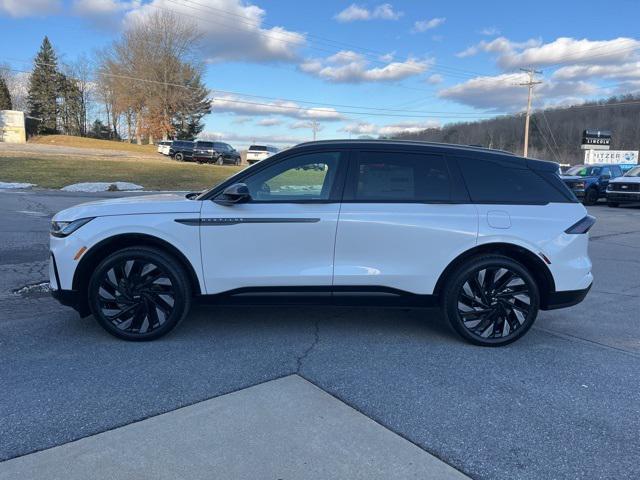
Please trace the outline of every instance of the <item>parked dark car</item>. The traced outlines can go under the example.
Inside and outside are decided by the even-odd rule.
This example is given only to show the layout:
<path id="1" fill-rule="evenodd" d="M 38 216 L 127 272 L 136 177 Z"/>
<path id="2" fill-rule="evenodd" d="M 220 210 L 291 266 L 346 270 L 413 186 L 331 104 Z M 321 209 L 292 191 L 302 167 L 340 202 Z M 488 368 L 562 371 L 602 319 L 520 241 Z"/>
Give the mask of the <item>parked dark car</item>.
<path id="1" fill-rule="evenodd" d="M 195 145 L 193 157 L 195 162 L 202 163 L 214 163 L 218 165 L 229 164 L 240 165 L 241 161 L 240 154 L 232 147 L 228 144 L 222 142 L 202 141 L 197 141 Z"/>
<path id="2" fill-rule="evenodd" d="M 588 165 L 578 165 L 570 168 L 560 177 L 582 203 L 586 205 L 594 205 L 601 198 L 605 198 L 607 186 L 610 179 L 620 177 L 623 173 L 619 165 L 615 164 L 592 164 Z"/>
<path id="3" fill-rule="evenodd" d="M 610 207 L 617 207 L 621 204 L 640 203 L 640 166 L 636 166 L 628 171 L 621 177 L 619 177 L 609 183 L 607 190 L 607 202 Z"/>
<path id="4" fill-rule="evenodd" d="M 172 142 L 169 152 L 170 157 L 178 161 L 191 161 L 193 157 L 194 141 L 185 141 L 177 140 Z"/>

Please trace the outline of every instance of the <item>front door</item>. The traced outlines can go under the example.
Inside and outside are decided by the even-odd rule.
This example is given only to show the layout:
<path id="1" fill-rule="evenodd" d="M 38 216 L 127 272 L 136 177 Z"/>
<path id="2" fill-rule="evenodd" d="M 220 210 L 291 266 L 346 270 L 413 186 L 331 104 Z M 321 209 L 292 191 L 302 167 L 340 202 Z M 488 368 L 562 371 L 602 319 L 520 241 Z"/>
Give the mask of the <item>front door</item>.
<path id="1" fill-rule="evenodd" d="M 341 160 L 345 153 L 320 151 L 301 154 L 285 158 L 240 180 L 248 186 L 251 196 L 250 202 L 228 206 L 219 205 L 212 200 L 205 200 L 201 211 L 200 229 L 203 270 L 207 293 L 214 294 L 242 288 L 263 287 L 296 287 L 303 286 L 330 287 L 332 280 L 335 237 L 340 205 L 339 201 L 341 170 L 346 168 L 346 162 Z"/>

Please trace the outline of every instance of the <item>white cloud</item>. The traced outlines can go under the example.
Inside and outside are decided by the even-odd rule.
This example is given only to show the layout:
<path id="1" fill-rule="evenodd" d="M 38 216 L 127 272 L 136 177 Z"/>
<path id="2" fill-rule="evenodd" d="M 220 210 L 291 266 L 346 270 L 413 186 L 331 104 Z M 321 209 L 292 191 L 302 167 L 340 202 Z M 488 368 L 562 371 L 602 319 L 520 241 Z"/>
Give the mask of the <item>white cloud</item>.
<path id="1" fill-rule="evenodd" d="M 518 84 L 527 81 L 528 77 L 525 73 L 512 73 L 493 76 L 487 76 L 477 77 L 456 85 L 444 89 L 439 92 L 440 97 L 458 102 L 475 108 L 492 110 L 497 112 L 521 111 L 526 104 L 527 96 L 527 88 Z M 561 102 L 569 97 L 582 97 L 594 94 L 597 89 L 594 85 L 583 81 L 565 82 L 556 82 L 549 80 L 534 88 L 534 99 L 538 106 L 540 102 L 553 103 Z"/>
<path id="2" fill-rule="evenodd" d="M 138 8 L 141 4 L 141 0 L 126 1 L 110 0 L 75 0 L 73 4 L 73 11 L 80 16 L 95 17 L 101 17 L 107 15 L 112 15 L 116 13 Z"/>
<path id="3" fill-rule="evenodd" d="M 624 80 L 640 80 L 640 60 L 633 62 L 608 65 L 572 65 L 559 68 L 553 74 L 553 78 L 559 80 L 571 80 L 593 78 Z"/>
<path id="4" fill-rule="evenodd" d="M 444 80 L 443 76 L 439 74 L 433 74 L 426 78 L 426 83 L 433 85 L 439 84 L 443 82 Z"/>
<path id="5" fill-rule="evenodd" d="M 212 108 L 214 112 L 222 112 L 233 113 L 241 115 L 264 116 L 268 116 L 279 115 L 291 118 L 304 119 L 313 119 L 329 121 L 335 121 L 342 120 L 344 116 L 332 108 L 316 107 L 310 108 L 302 107 L 297 103 L 289 101 L 281 101 L 263 102 L 252 99 L 247 99 L 233 95 L 224 95 L 219 97 L 215 97 L 212 103 Z"/>
<path id="6" fill-rule="evenodd" d="M 405 14 L 399 11 L 394 10 L 391 4 L 385 3 L 377 6 L 373 9 L 369 9 L 365 7 L 356 4 L 352 4 L 348 7 L 334 16 L 337 21 L 345 23 L 349 22 L 371 20 L 375 19 L 388 20 L 397 20 Z"/>
<path id="7" fill-rule="evenodd" d="M 403 62 L 391 62 L 381 67 L 371 67 L 369 61 L 361 54 L 351 51 L 343 51 L 323 59 L 308 59 L 300 65 L 300 69 L 304 72 L 335 83 L 387 82 L 399 80 L 425 72 L 433 61 L 430 60 L 420 60 L 409 58 Z"/>
<path id="8" fill-rule="evenodd" d="M 431 29 L 435 28 L 443 24 L 447 20 L 443 16 L 438 18 L 434 18 L 429 20 L 423 20 L 414 22 L 412 32 L 415 33 L 424 32 Z"/>
<path id="9" fill-rule="evenodd" d="M 313 126 L 313 121 L 308 121 L 300 120 L 289 125 L 290 130 L 291 129 L 311 129 Z M 316 123 L 316 131 L 320 131 L 324 129 L 324 126 L 318 123 Z"/>
<path id="10" fill-rule="evenodd" d="M 513 42 L 505 37 L 499 37 L 491 41 L 482 41 L 477 44 L 470 47 L 461 52 L 457 53 L 456 56 L 460 58 L 464 58 L 476 55 L 481 52 L 496 53 L 500 55 L 506 55 L 513 54 L 516 50 L 521 49 L 535 47 L 540 45 L 542 41 L 538 39 L 531 39 L 524 42 Z"/>
<path id="11" fill-rule="evenodd" d="M 482 35 L 487 36 L 493 36 L 501 34 L 500 30 L 495 27 L 487 27 L 478 32 Z"/>
<path id="12" fill-rule="evenodd" d="M 130 22 L 156 12 L 174 12 L 178 18 L 194 24 L 202 35 L 203 55 L 208 62 L 233 61 L 267 62 L 276 61 L 298 61 L 298 51 L 306 44 L 305 34 L 288 30 L 280 26 L 268 27 L 262 26 L 266 13 L 261 7 L 249 4 L 242 0 L 199 0 L 196 5 L 190 2 L 178 2 L 170 0 L 154 0 L 144 3 L 140 0 L 74 0 L 74 13 L 109 26 L 122 21 L 124 16 L 124 25 Z M 17 0 L 0 0 L 0 2 L 13 2 Z M 45 0 L 26 0 L 32 2 Z"/>
<path id="13" fill-rule="evenodd" d="M 339 130 L 353 135 L 386 136 L 391 136 L 403 132 L 414 132 L 421 131 L 428 128 L 435 128 L 440 126 L 439 121 L 429 121 L 425 122 L 403 122 L 385 125 L 379 125 L 367 122 L 359 122 L 347 124 Z"/>
<path id="14" fill-rule="evenodd" d="M 61 0 L 0 0 L 0 13 L 4 13 L 12 17 L 16 18 L 34 16 L 43 16 L 49 14 L 59 12 L 61 5 Z"/>
<path id="15" fill-rule="evenodd" d="M 618 64 L 629 61 L 637 56 L 637 50 L 640 46 L 640 40 L 622 37 L 610 40 L 598 41 L 561 37 L 547 44 L 538 39 L 531 39 L 524 42 L 514 42 L 504 37 L 499 37 L 491 41 L 482 41 L 457 54 L 458 57 L 463 58 L 475 55 L 481 52 L 485 52 L 497 54 L 497 63 L 502 69 L 507 70 L 520 67 L 553 65 L 560 63 L 601 65 L 606 64 Z"/>
<path id="16" fill-rule="evenodd" d="M 282 120 L 274 117 L 267 117 L 256 122 L 257 125 L 266 127 L 273 126 L 281 125 L 283 122 Z"/>

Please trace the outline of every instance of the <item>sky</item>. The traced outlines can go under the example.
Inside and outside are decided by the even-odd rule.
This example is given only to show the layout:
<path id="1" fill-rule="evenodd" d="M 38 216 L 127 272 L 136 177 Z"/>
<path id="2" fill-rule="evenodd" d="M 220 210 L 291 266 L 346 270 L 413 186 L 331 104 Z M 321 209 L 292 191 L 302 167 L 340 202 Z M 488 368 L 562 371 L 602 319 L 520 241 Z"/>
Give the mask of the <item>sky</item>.
<path id="1" fill-rule="evenodd" d="M 116 39 L 129 20 L 156 11 L 171 10 L 201 31 L 203 40 L 199 55 L 207 63 L 205 80 L 213 99 L 213 112 L 206 117 L 206 133 L 240 148 L 254 142 L 288 145 L 312 139 L 312 124 L 317 125 L 317 139 L 384 135 L 523 111 L 527 101 L 526 74 L 519 69 L 533 67 L 538 71 L 532 106 L 570 105 L 623 93 L 640 92 L 640 0 L 579 1 L 540 0 L 536 2 L 456 0 L 444 1 L 324 1 L 157 0 L 0 0 L 0 62 L 18 70 L 28 70 L 45 34 L 49 37 L 62 62 L 87 58 Z"/>

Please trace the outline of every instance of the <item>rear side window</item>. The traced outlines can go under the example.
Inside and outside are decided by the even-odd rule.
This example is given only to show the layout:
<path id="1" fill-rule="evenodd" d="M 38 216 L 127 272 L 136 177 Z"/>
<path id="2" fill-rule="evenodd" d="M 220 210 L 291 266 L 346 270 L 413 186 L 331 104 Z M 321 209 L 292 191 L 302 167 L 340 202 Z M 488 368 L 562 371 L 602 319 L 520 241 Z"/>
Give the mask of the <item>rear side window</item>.
<path id="1" fill-rule="evenodd" d="M 351 173 L 350 192 L 347 193 L 347 198 L 355 201 L 382 202 L 441 202 L 450 200 L 450 179 L 448 169 L 444 157 L 437 155 L 397 152 L 368 152 L 364 151 L 359 154 Z"/>
<path id="2" fill-rule="evenodd" d="M 572 201 L 560 187 L 545 179 L 544 172 L 540 172 L 527 168 L 512 168 L 502 163 L 481 159 L 457 157 L 471 200 L 476 203 L 502 203 L 525 204 L 543 204 L 551 202 L 559 202 L 564 203 Z"/>

